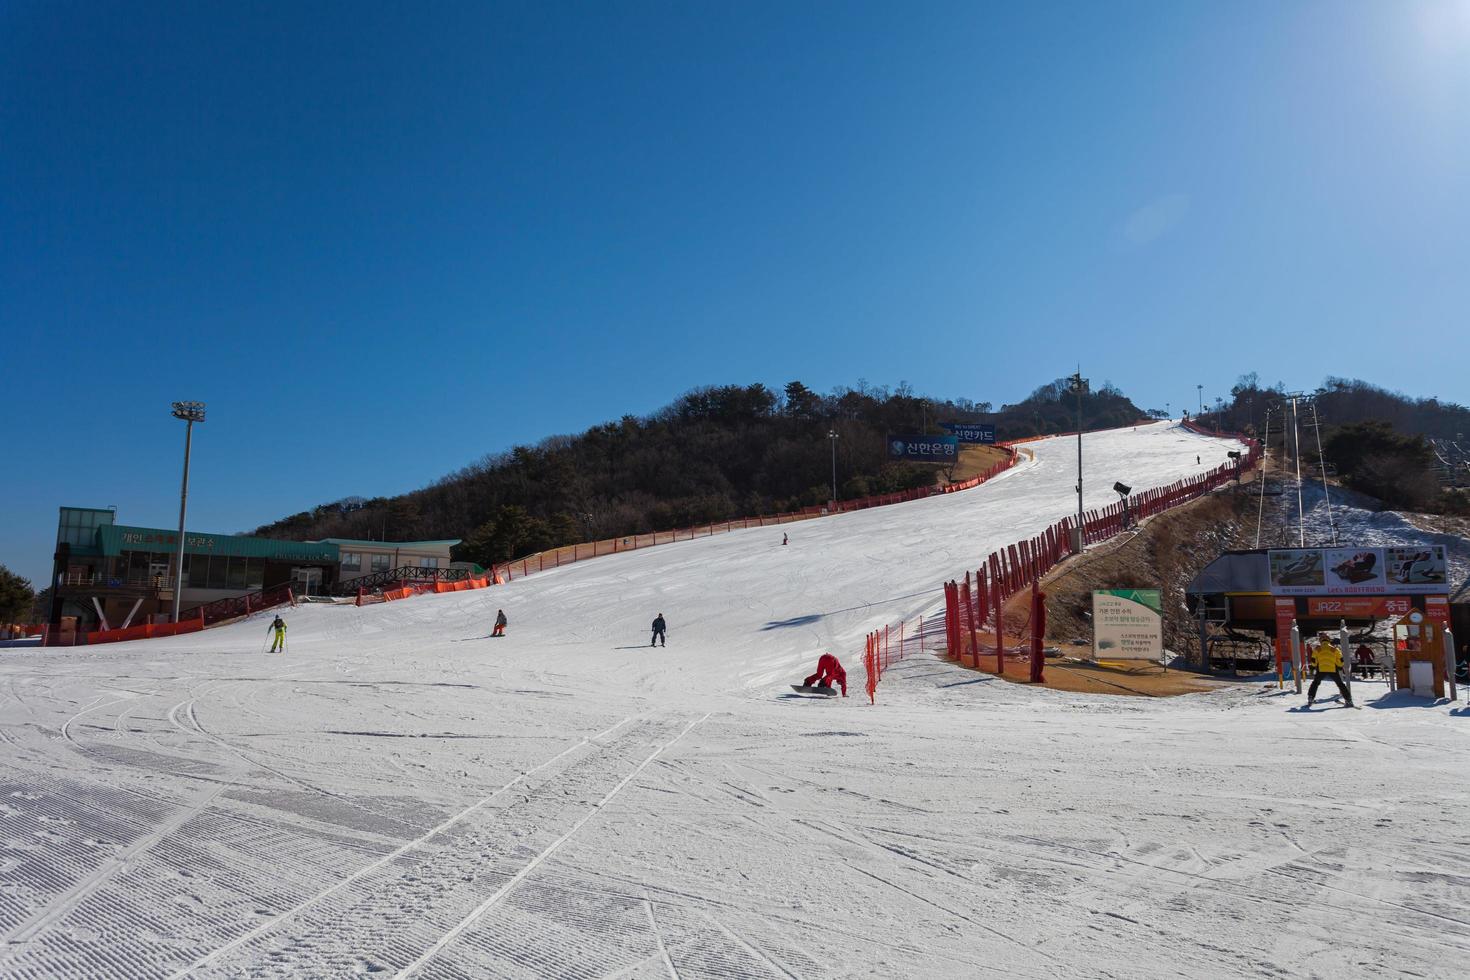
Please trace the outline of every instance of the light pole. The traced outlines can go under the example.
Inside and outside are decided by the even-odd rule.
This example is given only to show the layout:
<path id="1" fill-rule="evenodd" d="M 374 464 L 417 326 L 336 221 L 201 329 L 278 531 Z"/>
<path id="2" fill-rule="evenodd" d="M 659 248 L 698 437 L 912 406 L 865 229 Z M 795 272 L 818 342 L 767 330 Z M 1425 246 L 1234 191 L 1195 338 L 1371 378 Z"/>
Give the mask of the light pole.
<path id="1" fill-rule="evenodd" d="M 1199 397 L 1199 415 L 1203 416 L 1203 403 L 1202 394 L 1203 384 L 1197 384 L 1197 390 Z"/>
<path id="2" fill-rule="evenodd" d="M 1079 371 L 1070 378 L 1070 388 L 1077 396 L 1077 465 L 1078 471 L 1077 480 L 1078 514 L 1076 532 L 1075 552 L 1080 553 L 1083 549 L 1083 533 L 1084 523 L 1083 512 L 1082 419 L 1082 395 L 1088 388 L 1088 379 L 1082 378 Z"/>
<path id="3" fill-rule="evenodd" d="M 179 620 L 183 580 L 183 562 L 185 550 L 185 526 L 192 433 L 192 425 L 197 422 L 202 423 L 205 419 L 205 405 L 201 402 L 185 401 L 172 403 L 172 416 L 186 422 L 186 435 L 177 550 L 174 589 L 173 614 L 173 622 L 178 624 Z"/>
<path id="4" fill-rule="evenodd" d="M 835 450 L 836 442 L 839 437 L 834 428 L 830 429 L 828 434 L 831 447 L 831 485 L 832 489 L 831 498 L 834 506 L 837 500 L 837 493 L 835 463 Z"/>

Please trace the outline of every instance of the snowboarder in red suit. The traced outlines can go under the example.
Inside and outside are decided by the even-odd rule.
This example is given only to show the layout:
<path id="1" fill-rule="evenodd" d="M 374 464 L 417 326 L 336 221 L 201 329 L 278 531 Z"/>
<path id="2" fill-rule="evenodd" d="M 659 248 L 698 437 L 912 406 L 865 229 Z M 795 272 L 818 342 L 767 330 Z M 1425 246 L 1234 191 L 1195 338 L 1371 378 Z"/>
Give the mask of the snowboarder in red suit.
<path id="1" fill-rule="evenodd" d="M 842 666 L 835 656 L 830 653 L 825 653 L 818 659 L 817 672 L 805 679 L 803 686 L 809 687 L 816 686 L 831 686 L 833 682 L 841 688 L 843 698 L 847 696 L 846 679 L 846 673 Z"/>

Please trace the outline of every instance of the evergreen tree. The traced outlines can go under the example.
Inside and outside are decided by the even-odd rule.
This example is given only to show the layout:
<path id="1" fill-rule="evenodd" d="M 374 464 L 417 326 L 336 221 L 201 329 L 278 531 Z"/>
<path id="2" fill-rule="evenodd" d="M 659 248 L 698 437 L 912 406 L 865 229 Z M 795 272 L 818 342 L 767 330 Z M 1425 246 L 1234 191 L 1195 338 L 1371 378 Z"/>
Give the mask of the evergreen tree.
<path id="1" fill-rule="evenodd" d="M 12 572 L 4 566 L 0 564 L 0 623 L 12 623 L 25 621 L 30 617 L 35 600 L 35 594 L 30 581 Z"/>

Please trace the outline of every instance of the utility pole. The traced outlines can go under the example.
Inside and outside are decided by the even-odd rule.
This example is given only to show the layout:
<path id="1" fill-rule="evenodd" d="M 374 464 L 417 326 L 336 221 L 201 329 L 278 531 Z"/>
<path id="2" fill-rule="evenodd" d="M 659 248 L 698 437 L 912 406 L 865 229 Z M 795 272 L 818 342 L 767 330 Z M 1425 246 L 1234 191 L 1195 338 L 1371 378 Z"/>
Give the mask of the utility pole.
<path id="1" fill-rule="evenodd" d="M 1199 416 L 1203 416 L 1203 403 L 1202 394 L 1203 384 L 1197 384 L 1197 390 L 1199 398 Z"/>
<path id="2" fill-rule="evenodd" d="M 831 499 L 835 506 L 837 499 L 837 490 L 835 464 L 835 450 L 836 442 L 839 437 L 834 428 L 830 429 L 828 434 L 831 447 L 831 484 L 832 488 Z"/>
<path id="3" fill-rule="evenodd" d="M 1299 391 L 1286 393 L 1286 397 L 1290 399 L 1292 418 L 1292 441 L 1297 487 L 1299 530 L 1299 547 L 1305 548 L 1304 507 L 1300 460 L 1300 446 L 1298 416 L 1298 401 L 1304 393 Z"/>
<path id="4" fill-rule="evenodd" d="M 181 500 L 175 574 L 172 620 L 176 625 L 179 621 L 183 581 L 183 564 L 185 549 L 185 527 L 192 433 L 192 425 L 196 422 L 202 423 L 205 419 L 205 403 L 187 401 L 172 403 L 172 417 L 186 421 L 186 437 L 181 494 Z"/>
<path id="5" fill-rule="evenodd" d="M 1069 380 L 1071 389 L 1077 396 L 1077 493 L 1078 503 L 1076 537 L 1074 551 L 1080 553 L 1083 549 L 1083 530 L 1084 526 L 1083 509 L 1082 407 L 1082 397 L 1088 386 L 1088 380 L 1080 376 L 1080 368 Z"/>

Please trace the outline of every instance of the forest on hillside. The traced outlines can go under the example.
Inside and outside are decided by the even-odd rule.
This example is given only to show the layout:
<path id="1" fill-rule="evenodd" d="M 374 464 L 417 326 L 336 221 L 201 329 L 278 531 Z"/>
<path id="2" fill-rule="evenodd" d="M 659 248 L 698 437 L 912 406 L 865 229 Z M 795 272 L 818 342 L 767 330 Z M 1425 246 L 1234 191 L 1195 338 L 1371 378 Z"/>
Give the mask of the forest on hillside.
<path id="1" fill-rule="evenodd" d="M 1430 439 L 1470 450 L 1470 408 L 1436 398 L 1413 398 L 1361 380 L 1329 377 L 1316 390 L 1300 393 L 1297 416 L 1303 466 L 1311 466 L 1324 459 L 1345 485 L 1376 498 L 1389 508 L 1455 514 L 1470 513 L 1470 494 L 1445 486 L 1456 481 L 1430 445 Z M 1290 459 L 1295 447 L 1290 431 L 1289 396 L 1283 383 L 1263 387 L 1256 372 L 1240 376 L 1228 400 L 1221 398 L 1201 419 L 1207 423 L 1260 436 L 1266 435 L 1268 413 L 1271 446 Z"/>
<path id="2" fill-rule="evenodd" d="M 795 380 L 778 393 L 762 385 L 706 387 L 690 392 L 648 418 L 625 416 L 575 435 L 550 437 L 538 443 L 487 456 L 419 490 L 391 498 L 353 497 L 319 506 L 257 529 L 256 534 L 302 540 L 329 537 L 399 540 L 462 538 L 454 557 L 485 565 L 572 543 L 796 509 L 828 501 L 834 449 L 840 500 L 933 484 L 935 466 L 891 461 L 885 456 L 887 434 L 936 434 L 939 421 L 994 422 L 1000 440 L 1076 429 L 1078 402 L 1065 378 L 1040 387 L 1023 401 L 994 410 L 991 403 L 917 396 L 905 383 L 892 390 L 863 383 L 822 395 Z M 1134 424 L 1144 413 L 1110 383 L 1081 397 L 1082 424 L 1088 429 Z"/>

